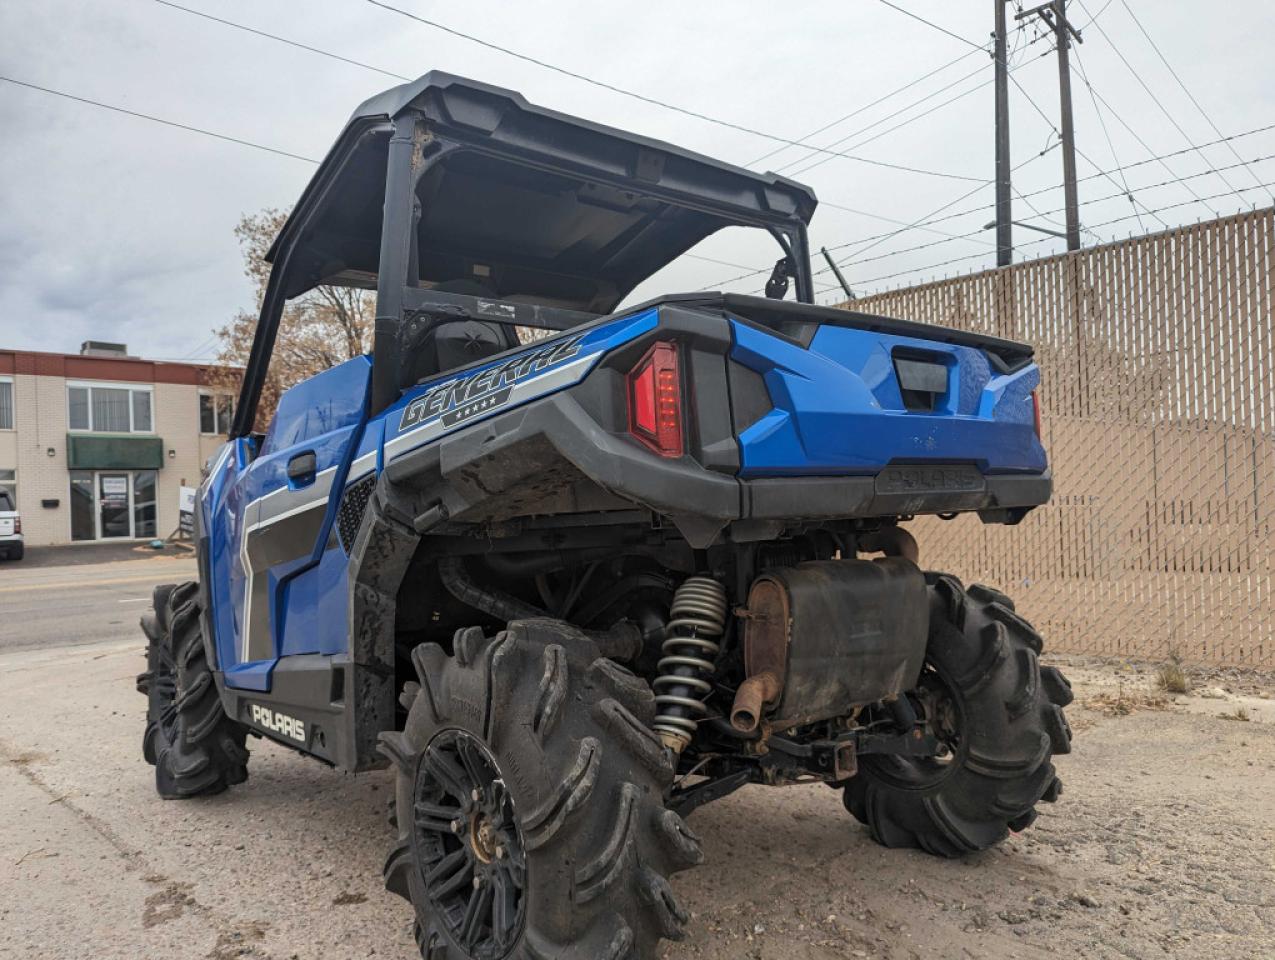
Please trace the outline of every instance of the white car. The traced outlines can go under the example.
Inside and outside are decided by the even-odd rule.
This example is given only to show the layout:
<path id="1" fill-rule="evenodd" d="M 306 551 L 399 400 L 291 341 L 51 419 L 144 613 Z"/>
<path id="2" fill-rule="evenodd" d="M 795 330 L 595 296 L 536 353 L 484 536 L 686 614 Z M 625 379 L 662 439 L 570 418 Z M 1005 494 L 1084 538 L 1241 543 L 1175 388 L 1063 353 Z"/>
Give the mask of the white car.
<path id="1" fill-rule="evenodd" d="M 22 532 L 21 519 L 11 495 L 7 490 L 0 490 L 0 557 L 15 560 L 22 559 L 24 552 L 24 543 Z"/>

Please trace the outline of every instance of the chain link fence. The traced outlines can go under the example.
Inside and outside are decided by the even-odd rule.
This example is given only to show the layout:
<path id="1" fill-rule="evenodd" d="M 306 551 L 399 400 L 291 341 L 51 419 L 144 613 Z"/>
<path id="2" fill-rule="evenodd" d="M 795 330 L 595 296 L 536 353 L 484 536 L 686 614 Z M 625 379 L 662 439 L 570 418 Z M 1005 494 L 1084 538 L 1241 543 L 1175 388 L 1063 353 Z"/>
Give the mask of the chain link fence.
<path id="1" fill-rule="evenodd" d="M 1202 665 L 1275 668 L 1275 565 L 1272 561 L 1275 475 L 1275 207 L 996 270 L 877 294 L 854 301 L 853 309 L 1019 339 L 1035 344 L 1040 368 L 1044 439 L 1054 471 L 1054 498 L 1015 527 L 984 526 L 973 515 L 945 521 L 927 516 L 912 523 L 925 566 L 1005 588 L 1058 652 L 1153 659 L 1173 657 Z"/>

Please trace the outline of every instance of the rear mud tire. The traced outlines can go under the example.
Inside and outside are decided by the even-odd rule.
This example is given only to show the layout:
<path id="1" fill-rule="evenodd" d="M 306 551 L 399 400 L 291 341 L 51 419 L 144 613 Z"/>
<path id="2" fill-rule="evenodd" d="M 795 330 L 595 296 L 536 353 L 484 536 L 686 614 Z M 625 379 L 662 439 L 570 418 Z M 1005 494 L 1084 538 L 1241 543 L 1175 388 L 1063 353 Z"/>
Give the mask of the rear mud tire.
<path id="1" fill-rule="evenodd" d="M 143 740 L 143 756 L 155 769 L 156 790 L 164 799 L 179 799 L 216 794 L 247 779 L 246 728 L 225 715 L 203 645 L 197 584 L 191 582 L 156 587 L 153 596 L 153 608 L 140 621 L 148 642 L 146 672 L 137 677 L 137 689 L 148 698 L 148 718 Z"/>
<path id="2" fill-rule="evenodd" d="M 1051 757 L 1070 752 L 1071 732 L 1061 709 L 1073 700 L 1069 684 L 1057 668 L 1040 666 L 1041 636 L 1016 612 L 1010 599 L 995 589 L 974 585 L 966 590 L 954 576 L 930 576 L 931 626 L 927 649 L 927 666 L 951 695 L 959 741 L 945 763 L 867 756 L 861 758 L 860 771 L 844 788 L 846 809 L 869 828 L 874 839 L 886 847 L 915 847 L 943 857 L 957 857 L 993 846 L 1034 822 L 1039 801 L 1054 802 L 1062 791 Z"/>
<path id="3" fill-rule="evenodd" d="M 412 657 L 420 682 L 407 684 L 401 696 L 408 710 L 404 731 L 382 734 L 382 750 L 395 764 L 397 837 L 385 865 L 386 886 L 414 904 L 416 942 L 426 960 L 651 960 L 661 938 L 680 939 L 687 918 L 666 878 L 701 861 L 700 843 L 678 814 L 666 809 L 662 798 L 672 779 L 671 759 L 651 728 L 655 702 L 647 684 L 599 654 L 595 646 L 577 630 L 556 620 L 525 620 L 489 638 L 478 627 L 457 632 L 451 657 L 437 643 L 418 646 Z M 468 780 L 449 788 L 458 766 L 479 768 L 477 779 L 487 782 L 467 805 Z M 492 822 L 500 858 L 485 861 L 480 840 Z M 490 803 L 495 790 L 505 799 Z"/>

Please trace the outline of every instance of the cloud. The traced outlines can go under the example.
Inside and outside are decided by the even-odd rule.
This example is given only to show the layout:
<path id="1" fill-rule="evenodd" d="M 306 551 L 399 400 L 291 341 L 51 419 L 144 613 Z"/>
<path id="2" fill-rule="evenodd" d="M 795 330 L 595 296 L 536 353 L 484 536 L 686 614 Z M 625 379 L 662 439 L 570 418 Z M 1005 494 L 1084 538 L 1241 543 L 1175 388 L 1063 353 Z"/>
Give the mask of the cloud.
<path id="1" fill-rule="evenodd" d="M 253 301 L 232 229 L 242 214 L 293 204 L 314 169 L 307 164 L 0 83 L 0 346 L 73 351 L 84 338 L 126 340 L 136 354 L 178 357 L 208 346 L 210 332 Z M 784 137 L 799 138 L 964 53 L 961 43 L 870 1 L 797 5 L 777 16 L 772 3 L 690 4 L 654 0 L 635 13 L 594 2 L 449 6 L 402 0 L 404 7 L 601 80 Z M 16 78 L 309 156 L 322 156 L 355 105 L 392 83 L 385 77 L 152 3 L 97 5 L 52 1 L 0 10 L 0 64 Z M 370 5 L 334 0 L 272 4 L 188 0 L 197 8 L 410 76 L 436 67 L 517 89 L 535 102 L 745 163 L 782 145 L 625 98 L 413 23 Z M 813 246 L 842 247 L 851 284 L 892 283 L 991 264 L 987 189 L 951 210 L 971 212 L 932 228 L 966 239 L 908 230 L 857 257 L 854 242 L 920 218 L 973 186 L 835 158 L 802 174 L 823 199 L 876 217 L 824 205 L 812 226 Z M 992 108 L 989 61 L 978 55 L 814 138 L 828 144 L 861 129 L 836 150 L 979 178 L 992 174 Z M 1168 58 L 1224 131 L 1238 132 L 1270 121 L 1273 84 L 1265 38 L 1275 33 L 1275 7 L 1251 1 L 1228 7 L 1229 17 L 1199 20 L 1197 6 L 1178 0 L 1139 13 Z M 1106 118 L 1118 160 L 1126 164 L 1156 153 L 1186 145 L 1096 30 L 1088 30 L 1079 55 L 1088 76 L 1114 109 Z M 1030 97 L 1011 91 L 1014 161 L 1028 161 L 1047 144 L 1058 108 L 1054 60 L 1028 30 L 1017 36 L 1016 76 Z M 1099 23 L 1197 143 L 1214 137 L 1116 2 Z M 1183 186 L 1143 186 L 1235 160 L 1223 147 L 1130 170 L 1129 182 L 1149 207 L 1191 198 Z M 1053 190 L 1015 207 L 1016 218 L 1058 221 L 1060 158 L 1054 149 L 1015 174 L 1019 191 Z M 712 237 L 699 252 L 727 262 L 766 268 L 777 254 L 756 237 Z M 1077 142 L 1100 167 L 1116 165 L 1083 84 L 1076 80 Z M 981 5 L 936 5 L 927 16 L 980 43 L 990 30 L 990 12 Z M 686 261 L 660 281 L 682 288 L 713 284 L 745 272 L 705 261 Z M 823 157 L 809 150 L 785 147 L 762 164 L 791 173 Z M 886 115 L 982 64 L 985 72 L 889 121 Z M 1083 209 L 1091 225 L 1129 214 L 1129 201 L 1118 198 Z M 968 89 L 969 96 L 868 143 L 891 126 Z M 1237 144 L 1246 158 L 1275 154 L 1275 135 Z M 1082 201 L 1119 192 L 1119 187 L 1099 177 L 1081 184 Z M 1022 255 L 1048 253 L 1059 245 L 1019 231 Z M 1171 224 L 1206 213 L 1193 205 L 1163 214 Z M 1213 175 L 1191 183 L 1202 196 L 1223 189 Z M 760 290 L 765 274 L 731 286 L 744 293 Z M 1138 228 L 1132 219 L 1100 232 L 1106 237 Z M 1211 206 L 1228 213 L 1242 202 L 1231 196 Z M 1275 180 L 1275 163 L 1253 169 L 1265 181 Z M 1254 181 L 1240 170 L 1230 178 L 1238 185 Z"/>

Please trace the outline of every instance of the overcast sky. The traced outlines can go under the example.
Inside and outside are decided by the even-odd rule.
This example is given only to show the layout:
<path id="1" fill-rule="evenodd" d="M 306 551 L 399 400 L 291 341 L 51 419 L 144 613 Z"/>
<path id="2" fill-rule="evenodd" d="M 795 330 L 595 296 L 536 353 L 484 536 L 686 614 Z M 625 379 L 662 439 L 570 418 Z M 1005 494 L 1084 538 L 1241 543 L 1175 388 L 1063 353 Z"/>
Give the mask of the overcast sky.
<path id="1" fill-rule="evenodd" d="M 806 181 L 823 201 L 812 225 L 812 244 L 833 246 L 851 285 L 866 291 L 992 265 L 990 217 L 993 135 L 992 61 L 965 41 L 983 45 L 992 27 L 993 3 L 896 0 L 954 37 L 875 0 L 794 3 L 574 2 L 448 4 L 423 0 L 385 0 L 469 34 L 625 89 L 782 138 L 798 140 L 850 113 L 855 115 L 809 139 L 812 144 L 931 173 L 913 173 L 794 147 L 768 140 L 610 92 L 356 0 L 180 0 L 188 7 L 410 77 L 438 68 L 518 90 L 534 102 Z M 72 351 L 86 338 L 124 341 L 137 354 L 158 358 L 211 358 L 214 328 L 253 303 L 233 229 L 242 214 L 292 204 L 314 170 L 312 164 L 0 82 L 0 347 Z M 1275 130 L 1243 137 L 1225 145 L 1190 149 L 1225 136 L 1275 124 L 1275 73 L 1269 60 L 1275 4 L 1250 0 L 1210 7 L 1185 0 L 1070 0 L 1070 16 L 1084 30 L 1073 81 L 1080 176 L 1186 150 L 1123 172 L 1139 204 L 1120 197 L 1121 173 L 1080 182 L 1085 244 L 1271 203 L 1274 161 Z M 312 158 L 321 158 L 356 104 L 398 80 L 146 0 L 0 2 L 0 75 Z M 1056 143 L 1058 75 L 1050 43 L 1031 28 L 1013 34 L 1012 143 L 1016 187 L 1039 211 L 1016 199 L 1014 218 L 1060 228 L 1061 158 Z M 727 263 L 761 268 L 777 255 L 768 241 L 730 234 L 708 239 L 696 252 Z M 688 259 L 658 278 L 664 290 L 715 288 L 744 270 Z M 1019 258 L 1061 250 L 1061 242 L 1017 229 Z M 963 216 L 875 240 L 977 189 L 944 212 Z M 872 107 L 872 102 L 932 71 L 935 75 Z M 1096 90 L 1110 145 L 1079 67 Z M 761 277 L 726 286 L 757 293 Z M 1135 15 L 1168 62 L 1166 67 L 1137 25 Z M 1207 113 L 1197 110 L 1169 66 Z"/>

